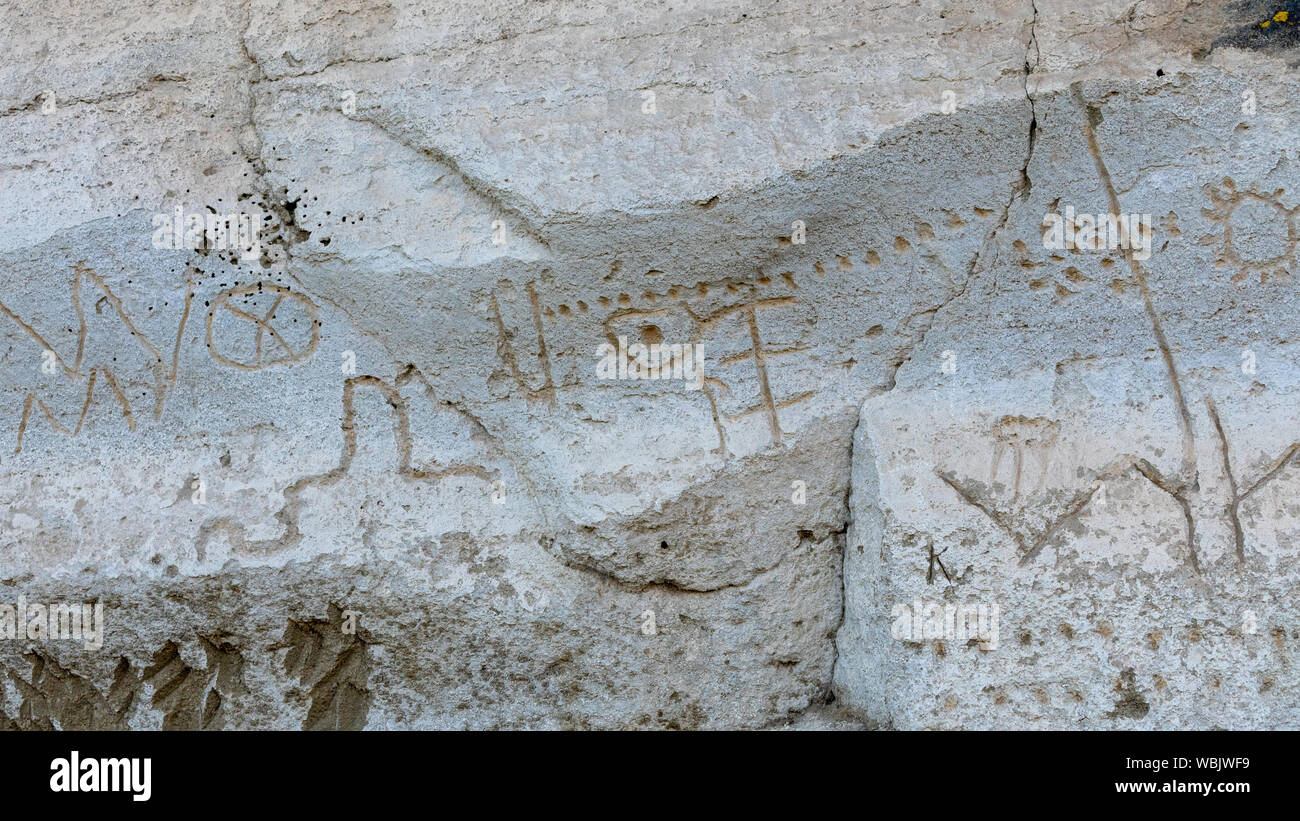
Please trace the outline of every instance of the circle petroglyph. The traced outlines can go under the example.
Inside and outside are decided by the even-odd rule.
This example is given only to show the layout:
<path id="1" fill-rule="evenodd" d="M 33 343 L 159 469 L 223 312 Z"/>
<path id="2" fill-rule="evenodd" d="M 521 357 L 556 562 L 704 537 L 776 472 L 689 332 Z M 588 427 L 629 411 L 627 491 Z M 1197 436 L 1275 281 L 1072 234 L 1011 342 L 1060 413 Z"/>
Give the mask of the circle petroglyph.
<path id="1" fill-rule="evenodd" d="M 319 342 L 318 308 L 309 298 L 286 287 L 274 283 L 261 282 L 224 291 L 214 300 L 208 315 L 206 340 L 209 353 L 219 363 L 244 370 L 254 370 L 303 360 L 313 353 Z"/>
<path id="2" fill-rule="evenodd" d="M 1246 190 L 1238 189 L 1232 178 L 1224 178 L 1221 185 L 1205 187 L 1213 208 L 1203 208 L 1203 213 L 1210 221 L 1218 224 L 1220 230 L 1203 238 L 1203 244 L 1217 244 L 1222 247 L 1217 265 L 1233 269 L 1232 282 L 1240 283 L 1257 275 L 1261 284 L 1287 276 L 1300 239 L 1300 205 L 1288 209 L 1283 201 L 1284 188 L 1267 193 L 1254 188 Z"/>

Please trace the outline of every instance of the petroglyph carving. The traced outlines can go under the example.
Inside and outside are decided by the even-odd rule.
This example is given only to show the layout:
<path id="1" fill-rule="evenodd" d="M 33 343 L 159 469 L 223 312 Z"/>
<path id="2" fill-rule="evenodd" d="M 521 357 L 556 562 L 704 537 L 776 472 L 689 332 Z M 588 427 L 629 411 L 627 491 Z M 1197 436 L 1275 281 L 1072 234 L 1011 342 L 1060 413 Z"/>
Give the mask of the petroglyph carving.
<path id="1" fill-rule="evenodd" d="M 1013 487 L 1013 505 L 1019 501 L 1025 451 L 1036 454 L 1040 463 L 1039 476 L 1033 492 L 1037 494 L 1041 492 L 1047 477 L 1053 447 L 1059 434 L 1059 425 L 1054 421 L 1041 417 L 1028 418 L 1023 416 L 1006 415 L 999 419 L 991 431 L 995 444 L 989 481 L 991 486 L 997 479 L 1004 454 L 1009 448 L 1012 455 Z"/>
<path id="2" fill-rule="evenodd" d="M 371 698 L 368 682 L 370 662 L 365 631 L 350 633 L 342 629 L 342 611 L 331 604 L 327 619 L 290 620 L 285 630 L 284 639 L 288 647 L 284 662 L 285 673 L 295 678 L 307 689 L 310 705 L 302 730 L 359 730 L 364 728 Z"/>
<path id="3" fill-rule="evenodd" d="M 111 370 L 104 366 L 97 366 L 90 369 L 85 398 L 75 426 L 72 430 L 68 430 L 58 419 L 45 402 L 33 393 L 27 393 L 18 427 L 15 455 L 22 451 L 22 441 L 34 406 L 39 408 L 53 431 L 73 437 L 79 435 L 88 413 L 94 401 L 94 391 L 98 377 L 102 375 L 113 396 L 122 408 L 123 415 L 127 421 L 129 430 L 134 431 L 136 426 L 130 403 L 119 386 Z"/>
<path id="4" fill-rule="evenodd" d="M 60 419 L 61 411 L 32 390 L 25 396 L 18 426 L 15 454 L 20 452 L 34 410 L 39 411 L 53 431 L 73 438 L 79 435 L 96 400 L 96 388 L 107 389 L 111 401 L 119 405 L 129 430 L 136 430 L 137 414 L 118 374 L 122 363 L 88 362 L 89 322 L 82 300 L 85 290 L 101 292 L 93 307 L 97 315 L 110 307 L 124 330 L 138 346 L 145 366 L 153 374 L 153 418 L 160 418 L 168 392 L 175 386 L 179 367 L 180 349 L 196 291 L 196 269 L 188 268 L 185 295 L 169 363 L 165 361 L 161 349 L 137 325 L 121 298 L 106 281 L 83 263 L 76 264 L 70 283 L 70 303 L 77 319 L 75 350 L 50 343 L 43 334 L 1 300 L 0 315 L 6 316 L 43 351 L 51 352 L 60 377 L 74 381 L 85 378 L 86 391 L 75 421 Z M 218 362 L 247 371 L 302 360 L 314 351 L 319 339 L 318 307 L 304 295 L 272 283 L 261 283 L 228 290 L 218 295 L 208 315 L 207 348 Z M 228 314 L 236 321 L 253 323 L 243 354 L 223 354 L 219 348 L 221 333 L 214 333 L 214 317 Z"/>
<path id="5" fill-rule="evenodd" d="M 419 373 L 410 367 L 407 372 L 395 380 L 396 386 L 372 375 L 352 377 L 344 381 L 342 401 L 343 416 L 341 426 L 343 441 L 338 465 L 327 472 L 301 477 L 284 490 L 285 503 L 275 517 L 283 526 L 280 537 L 264 540 L 248 540 L 244 523 L 229 517 L 220 517 L 204 522 L 200 528 L 196 545 L 196 556 L 200 562 L 206 559 L 206 548 L 215 534 L 223 533 L 228 536 L 235 551 L 243 555 L 269 555 L 294 548 L 304 538 L 299 526 L 303 491 L 309 488 L 335 485 L 351 471 L 357 448 L 355 394 L 360 388 L 377 390 L 391 410 L 393 443 L 396 458 L 393 470 L 397 476 L 410 481 L 437 481 L 451 476 L 466 475 L 490 482 L 497 478 L 497 473 L 477 465 L 455 464 L 444 467 L 417 467 L 412 465 L 412 441 L 407 401 L 397 389 Z"/>
<path id="6" fill-rule="evenodd" d="M 23 438 L 34 407 L 44 416 L 52 430 L 70 436 L 79 435 L 94 400 L 94 392 L 100 377 L 121 408 L 130 430 L 135 430 L 135 418 L 131 403 L 123 391 L 110 365 L 102 362 L 86 367 L 87 319 L 82 302 L 82 288 L 99 290 L 102 294 L 95 304 L 96 313 L 101 313 L 105 304 L 111 307 L 122 324 L 123 328 L 139 346 L 146 365 L 154 374 L 154 416 L 161 416 L 166 392 L 174 380 L 175 360 L 169 374 L 158 348 L 135 324 L 120 299 L 103 279 L 84 264 L 77 263 L 70 282 L 70 302 L 77 319 L 75 350 L 69 357 L 67 350 L 50 343 L 34 326 L 0 300 L 0 313 L 8 318 L 43 351 L 51 352 L 62 377 L 74 381 L 86 378 L 86 393 L 75 423 L 64 424 L 44 400 L 33 391 L 26 394 L 19 423 L 15 453 L 21 452 Z"/>
<path id="7" fill-rule="evenodd" d="M 758 413 L 765 417 L 771 443 L 780 443 L 783 435 L 779 411 L 807 400 L 816 393 L 810 390 L 787 396 L 774 396 L 769 369 L 775 360 L 809 351 L 811 346 L 799 343 L 776 346 L 766 345 L 760 332 L 759 317 L 762 311 L 795 307 L 801 304 L 795 297 L 782 296 L 750 299 L 706 313 L 696 313 L 683 298 L 674 305 L 660 308 L 626 308 L 615 311 L 604 321 L 605 337 L 615 346 L 620 333 L 629 333 L 647 344 L 673 340 L 704 345 L 705 369 L 703 392 L 710 406 L 719 442 L 717 452 L 725 454 L 727 450 L 725 422 L 734 422 Z M 720 408 L 720 401 L 732 397 L 734 378 L 717 375 L 739 365 L 752 366 L 752 374 L 745 374 L 754 381 L 755 401 L 729 411 Z"/>
<path id="8" fill-rule="evenodd" d="M 937 552 L 935 551 L 933 539 L 928 539 L 926 545 L 928 557 L 927 584 L 933 584 L 935 579 L 935 573 L 936 565 L 946 581 L 952 582 L 952 578 L 942 560 L 942 555 L 951 549 L 951 545 Z"/>
<path id="9" fill-rule="evenodd" d="M 555 387 L 552 375 L 550 358 L 544 333 L 539 298 L 534 285 L 531 281 L 526 287 L 532 323 L 535 333 L 535 357 L 541 376 L 540 386 L 531 382 L 520 364 L 521 357 L 516 351 L 517 342 L 515 332 L 509 329 L 503 316 L 497 294 L 493 293 L 490 298 L 490 311 L 497 338 L 497 352 L 510 377 L 529 400 L 543 400 L 553 403 L 555 399 Z"/>
<path id="10" fill-rule="evenodd" d="M 16 709 L 6 705 L 0 711 L 0 723 L 8 729 L 37 730 L 72 730 L 127 729 L 126 723 L 139 682 L 131 673 L 130 666 L 124 659 L 118 666 L 106 697 L 88 680 L 59 664 L 55 658 L 38 649 L 25 656 L 31 664 L 31 672 L 25 676 L 11 668 L 3 668 L 21 700 Z"/>
<path id="11" fill-rule="evenodd" d="M 300 361 L 313 354 L 319 341 L 317 306 L 306 296 L 279 284 L 261 282 L 224 291 L 216 297 L 208 314 L 206 340 L 209 353 L 219 363 L 244 370 L 253 370 Z M 234 327 L 214 334 L 214 325 L 228 326 L 217 320 L 219 316 L 241 321 L 228 323 Z"/>
<path id="12" fill-rule="evenodd" d="M 670 308 L 685 303 L 697 303 L 706 298 L 717 297 L 724 294 L 733 299 L 754 298 L 775 295 L 787 296 L 799 289 L 794 271 L 786 271 L 775 277 L 766 273 L 760 273 L 753 279 L 729 278 L 696 282 L 690 285 L 677 283 L 646 290 L 638 297 L 630 293 L 597 295 L 577 300 L 572 308 L 568 303 L 559 304 L 554 310 L 548 305 L 541 305 L 540 314 L 553 321 L 574 317 L 586 313 L 593 307 L 608 309 L 615 305 L 617 311 L 636 309 L 652 310 L 664 304 Z M 650 269 L 645 276 L 659 277 L 666 272 Z M 612 268 L 612 275 L 621 271 L 621 263 L 616 261 Z M 701 309 L 695 313 L 706 313 Z"/>
<path id="13" fill-rule="evenodd" d="M 1281 203 L 1285 190 L 1281 188 L 1265 193 L 1255 187 L 1241 191 L 1230 177 L 1225 177 L 1220 186 L 1208 185 L 1204 189 L 1213 207 L 1201 210 L 1207 218 L 1220 226 L 1220 232 L 1202 237 L 1198 244 L 1222 246 L 1217 265 L 1233 270 L 1231 281 L 1238 284 L 1257 273 L 1260 284 L 1289 275 L 1291 263 L 1300 239 L 1300 206 L 1288 209 Z"/>
<path id="14" fill-rule="evenodd" d="M 1118 478 L 1129 470 L 1135 471 L 1177 502 L 1182 510 L 1186 526 L 1188 561 L 1193 571 L 1200 574 L 1200 565 L 1195 546 L 1195 527 L 1188 499 L 1188 487 L 1166 476 L 1145 459 L 1128 455 L 1116 459 L 1097 472 L 1088 484 L 1071 495 L 1053 518 L 1047 519 L 1047 525 L 1036 530 L 1011 513 L 999 509 L 967 483 L 961 481 L 950 471 L 936 470 L 936 475 L 956 493 L 960 499 L 985 515 L 1014 541 L 1020 554 L 1019 565 L 1025 566 L 1038 556 L 1064 524 L 1082 512 L 1104 483 Z"/>
<path id="15" fill-rule="evenodd" d="M 0 718 L 14 729 L 125 730 L 145 684 L 152 692 L 150 706 L 162 712 L 162 728 L 186 730 L 219 729 L 225 724 L 225 703 L 231 698 L 249 693 L 243 678 L 244 659 L 241 651 L 224 636 L 198 636 L 208 664 L 200 670 L 189 666 L 181 659 L 177 643 L 168 640 L 143 670 L 135 669 L 124 657 L 118 664 L 106 694 L 97 689 L 92 682 L 61 666 L 53 657 L 39 650 L 27 655 L 33 667 L 26 679 L 10 668 L 6 671 L 22 700 L 14 716 L 7 716 L 0 710 Z"/>
<path id="16" fill-rule="evenodd" d="M 761 413 L 766 417 L 773 443 L 781 442 L 782 434 L 778 410 L 795 405 L 810 398 L 816 392 L 808 391 L 789 397 L 775 397 L 770 385 L 768 365 L 770 359 L 801 353 L 810 349 L 808 345 L 797 344 L 776 348 L 765 346 L 760 334 L 757 313 L 762 310 L 795 305 L 797 300 L 789 297 L 754 300 L 721 309 L 700 321 L 701 333 L 706 333 L 733 315 L 741 316 L 749 337 L 750 346 L 748 351 L 723 357 L 718 364 L 720 368 L 742 360 L 752 362 L 758 381 L 759 402 L 727 416 L 729 420 L 736 420 L 754 413 Z M 729 394 L 731 389 L 721 379 L 707 380 Z"/>
<path id="17" fill-rule="evenodd" d="M 244 659 L 237 647 L 222 638 L 200 636 L 208 663 L 204 669 L 196 670 L 182 660 L 178 645 L 169 641 L 154 656 L 151 665 L 142 671 L 140 680 L 151 685 L 153 691 L 151 705 L 164 713 L 162 729 L 193 730 L 220 729 L 224 724 L 223 706 L 226 699 L 248 692 L 243 680 Z"/>
<path id="18" fill-rule="evenodd" d="M 1269 481 L 1278 475 L 1300 450 L 1300 442 L 1293 443 L 1275 458 L 1255 482 L 1243 489 L 1239 488 L 1238 482 L 1233 470 L 1229 450 L 1230 444 L 1215 403 L 1207 396 L 1205 403 L 1219 441 L 1223 468 L 1229 489 L 1229 498 L 1226 511 L 1234 533 L 1235 551 L 1239 566 L 1245 562 L 1245 538 L 1240 519 L 1240 508 L 1242 503 Z"/>

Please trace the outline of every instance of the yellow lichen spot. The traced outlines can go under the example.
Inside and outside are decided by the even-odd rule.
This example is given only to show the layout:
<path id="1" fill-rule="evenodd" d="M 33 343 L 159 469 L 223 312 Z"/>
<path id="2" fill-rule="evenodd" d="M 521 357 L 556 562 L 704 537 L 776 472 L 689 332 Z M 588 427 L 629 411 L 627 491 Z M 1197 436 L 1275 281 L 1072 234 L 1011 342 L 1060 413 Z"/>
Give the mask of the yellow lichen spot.
<path id="1" fill-rule="evenodd" d="M 1280 11 L 1273 16 L 1273 21 L 1278 22 L 1284 23 L 1288 21 L 1289 13 L 1285 11 Z"/>

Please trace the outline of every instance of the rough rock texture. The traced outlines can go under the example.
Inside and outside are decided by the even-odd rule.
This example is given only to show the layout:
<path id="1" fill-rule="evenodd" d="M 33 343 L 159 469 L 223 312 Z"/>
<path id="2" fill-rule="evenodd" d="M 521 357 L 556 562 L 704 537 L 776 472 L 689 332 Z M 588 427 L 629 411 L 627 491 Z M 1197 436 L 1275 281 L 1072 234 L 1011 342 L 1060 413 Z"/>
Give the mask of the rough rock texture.
<path id="1" fill-rule="evenodd" d="M 1290 304 L 1300 227 L 1300 160 L 1292 143 L 1300 117 L 1293 95 L 1277 94 L 1296 80 L 1286 61 L 1221 46 L 1186 62 L 1173 53 L 1154 63 L 1131 56 L 1132 80 L 1082 79 L 1061 87 L 1058 19 L 1049 4 L 1039 3 L 1029 85 L 1035 126 L 1022 184 L 1007 202 L 1000 226 L 977 256 L 959 295 L 938 310 L 889 391 L 866 400 L 855 437 L 852 513 L 845 567 L 846 622 L 840 633 L 836 693 L 883 724 L 903 728 L 1254 728 L 1300 726 L 1292 693 L 1296 687 L 1297 511 L 1288 494 L 1300 478 L 1293 411 L 1298 387 L 1288 340 L 1299 330 Z M 1068 202 L 1085 212 L 1153 214 L 1152 253 L 1044 248 L 1042 219 Z M 930 632 L 896 639 L 894 606 L 915 603 L 999 606 L 999 640 Z"/>
<path id="2" fill-rule="evenodd" d="M 1297 726 L 1294 597 L 1300 514 L 1285 494 L 1300 478 L 1292 410 L 1300 385 L 1288 351 L 1299 224 L 1295 25 L 1296 3 L 776 0 L 752 3 L 408 2 L 6 3 L 0 74 L 0 176 L 9 219 L 0 225 L 0 601 L 103 603 L 104 645 L 0 634 L 0 724 L 20 728 L 549 728 Z M 1154 215 L 1153 253 L 1044 248 L 1043 218 L 1065 209 Z M 890 634 L 895 604 L 917 599 L 1000 605 L 997 642 L 902 641 Z M 598 379 L 599 345 L 619 340 L 703 345 L 705 381 Z M 255 214 L 260 231 L 248 256 L 209 231 L 199 248 L 158 248 L 158 219 L 174 214 Z"/>

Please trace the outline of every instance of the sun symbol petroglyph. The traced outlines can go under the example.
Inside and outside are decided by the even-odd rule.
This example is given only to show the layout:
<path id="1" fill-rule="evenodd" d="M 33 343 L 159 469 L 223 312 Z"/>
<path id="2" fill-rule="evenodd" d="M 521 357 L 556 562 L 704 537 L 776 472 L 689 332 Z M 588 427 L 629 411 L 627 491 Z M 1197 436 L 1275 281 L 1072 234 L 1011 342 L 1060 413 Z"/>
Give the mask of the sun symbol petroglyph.
<path id="1" fill-rule="evenodd" d="M 206 341 L 210 355 L 220 363 L 244 370 L 257 370 L 275 365 L 300 361 L 313 353 L 319 341 L 318 307 L 307 297 L 284 286 L 263 282 L 224 291 L 214 301 L 208 315 Z M 226 344 L 222 346 L 214 343 L 214 325 L 218 328 L 216 333 Z M 241 322 L 233 322 L 228 320 L 242 320 L 252 324 L 251 330 Z M 228 322 L 216 322 L 219 317 Z"/>
<path id="2" fill-rule="evenodd" d="M 1199 242 L 1204 245 L 1221 244 L 1222 249 L 1216 265 L 1235 269 L 1231 279 L 1233 283 L 1240 283 L 1257 273 L 1261 284 L 1267 283 L 1270 277 L 1277 279 L 1288 276 L 1300 236 L 1300 205 L 1289 209 L 1281 202 L 1285 191 L 1279 188 L 1269 193 L 1262 192 L 1255 187 L 1241 191 L 1231 178 L 1225 177 L 1219 186 L 1208 185 L 1205 189 L 1213 207 L 1201 210 L 1208 219 L 1221 225 L 1222 231 L 1203 236 Z"/>

